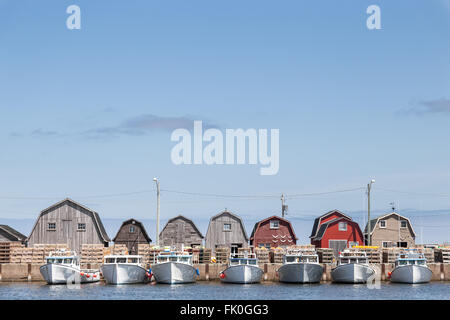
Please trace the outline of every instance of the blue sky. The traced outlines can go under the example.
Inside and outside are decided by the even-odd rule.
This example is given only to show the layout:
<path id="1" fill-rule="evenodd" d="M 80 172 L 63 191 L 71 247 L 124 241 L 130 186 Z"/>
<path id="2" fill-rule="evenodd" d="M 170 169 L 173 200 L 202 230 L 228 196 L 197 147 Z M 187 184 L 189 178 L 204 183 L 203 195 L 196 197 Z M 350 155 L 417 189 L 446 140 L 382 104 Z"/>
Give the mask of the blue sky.
<path id="1" fill-rule="evenodd" d="M 206 225 L 209 217 L 226 208 L 242 216 L 250 228 L 255 221 L 280 212 L 280 193 L 288 194 L 289 213 L 302 243 L 307 241 L 314 217 L 335 208 L 350 214 L 361 224 L 365 223 L 366 199 L 364 190 L 322 195 L 293 197 L 289 195 L 351 189 L 365 186 L 372 178 L 377 179 L 371 196 L 374 215 L 388 212 L 393 201 L 400 213 L 410 216 L 425 242 L 449 241 L 450 219 L 449 123 L 450 109 L 450 1 L 151 1 L 0 1 L 0 215 L 0 219 L 27 234 L 39 211 L 67 196 L 98 211 L 102 218 L 117 221 L 127 218 L 154 219 L 156 200 L 152 178 L 158 175 L 163 189 L 204 194 L 273 196 L 248 198 L 199 196 L 162 192 L 162 221 L 181 213 L 194 219 L 200 225 Z M 179 124 L 190 124 L 195 119 L 222 128 L 280 128 L 280 170 L 276 176 L 259 176 L 259 166 L 174 166 L 170 159 L 170 132 Z M 71 3 L 81 7 L 81 30 L 67 30 L 66 9 Z M 381 9 L 382 30 L 368 30 L 366 8 L 377 3 Z M 110 237 L 116 232 L 115 225 L 111 224 Z M 149 219 L 148 229 L 152 234 L 154 227 Z"/>

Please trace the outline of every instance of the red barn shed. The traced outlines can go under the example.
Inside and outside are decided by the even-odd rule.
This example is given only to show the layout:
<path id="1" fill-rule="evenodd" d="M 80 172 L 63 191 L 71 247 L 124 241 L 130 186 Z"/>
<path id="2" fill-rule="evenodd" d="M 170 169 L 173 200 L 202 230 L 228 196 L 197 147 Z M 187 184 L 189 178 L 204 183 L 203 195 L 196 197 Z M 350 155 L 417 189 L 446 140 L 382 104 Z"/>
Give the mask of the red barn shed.
<path id="1" fill-rule="evenodd" d="M 255 247 L 265 247 L 269 249 L 271 247 L 282 247 L 296 244 L 297 238 L 295 234 L 294 230 L 291 224 L 287 219 L 281 218 L 277 216 L 272 216 L 256 223 L 253 229 L 250 239 L 250 245 L 253 245 Z"/>
<path id="2" fill-rule="evenodd" d="M 340 251 L 353 245 L 364 245 L 363 236 L 359 226 L 352 218 L 337 210 L 333 210 L 315 219 L 313 229 L 310 237 L 311 243 L 317 247 L 315 248 L 333 248 L 336 254 Z"/>

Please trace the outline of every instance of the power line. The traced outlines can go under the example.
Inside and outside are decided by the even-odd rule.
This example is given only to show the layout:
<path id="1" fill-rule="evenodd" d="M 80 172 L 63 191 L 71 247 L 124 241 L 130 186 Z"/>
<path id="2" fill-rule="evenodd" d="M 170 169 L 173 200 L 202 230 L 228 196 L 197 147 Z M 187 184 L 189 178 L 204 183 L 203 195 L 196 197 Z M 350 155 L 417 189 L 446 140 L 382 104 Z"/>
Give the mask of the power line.
<path id="1" fill-rule="evenodd" d="M 376 187 L 375 189 L 384 191 L 396 193 L 400 193 L 414 195 L 433 196 L 446 197 L 450 197 L 450 193 L 428 193 L 414 192 L 395 190 L 382 188 Z"/>

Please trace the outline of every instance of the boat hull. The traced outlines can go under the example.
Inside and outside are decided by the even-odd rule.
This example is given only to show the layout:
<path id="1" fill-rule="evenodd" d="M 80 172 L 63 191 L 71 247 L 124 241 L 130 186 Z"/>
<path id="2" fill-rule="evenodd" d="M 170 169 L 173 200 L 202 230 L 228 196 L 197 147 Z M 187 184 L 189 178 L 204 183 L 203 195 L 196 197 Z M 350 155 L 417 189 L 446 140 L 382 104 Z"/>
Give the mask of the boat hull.
<path id="1" fill-rule="evenodd" d="M 370 277 L 374 275 L 375 271 L 370 267 L 365 265 L 357 264 L 344 264 L 336 267 L 331 271 L 331 275 L 333 282 L 340 283 L 366 283 Z"/>
<path id="2" fill-rule="evenodd" d="M 259 283 L 263 275 L 263 270 L 257 266 L 243 265 L 237 265 L 233 266 L 230 266 L 222 272 L 223 276 L 221 276 L 221 281 L 227 283 L 247 284 L 254 283 Z"/>
<path id="3" fill-rule="evenodd" d="M 196 282 L 197 276 L 197 270 L 191 265 L 183 263 L 175 262 L 166 262 L 163 263 L 152 265 L 152 272 L 156 282 L 164 284 L 178 284 L 191 283 Z"/>
<path id="4" fill-rule="evenodd" d="M 149 281 L 149 277 L 147 275 L 147 271 L 142 267 L 137 265 L 121 264 L 107 264 L 101 266 L 101 270 L 106 283 L 115 285 L 145 283 Z"/>
<path id="5" fill-rule="evenodd" d="M 285 264 L 278 269 L 279 282 L 292 283 L 317 283 L 321 280 L 323 273 L 323 268 L 320 264 L 306 263 L 294 263 L 290 264 Z"/>
<path id="6" fill-rule="evenodd" d="M 48 284 L 59 284 L 82 283 L 91 283 L 100 281 L 100 274 L 98 270 L 94 271 L 84 272 L 72 266 L 65 265 L 51 264 L 47 264 L 40 267 L 40 272 L 44 279 Z"/>
<path id="7" fill-rule="evenodd" d="M 432 272 L 429 268 L 425 266 L 415 265 L 407 265 L 403 266 L 397 266 L 392 272 L 390 278 L 391 282 L 398 283 L 406 283 L 411 284 L 422 283 L 426 283 L 430 282 L 432 276 Z"/>

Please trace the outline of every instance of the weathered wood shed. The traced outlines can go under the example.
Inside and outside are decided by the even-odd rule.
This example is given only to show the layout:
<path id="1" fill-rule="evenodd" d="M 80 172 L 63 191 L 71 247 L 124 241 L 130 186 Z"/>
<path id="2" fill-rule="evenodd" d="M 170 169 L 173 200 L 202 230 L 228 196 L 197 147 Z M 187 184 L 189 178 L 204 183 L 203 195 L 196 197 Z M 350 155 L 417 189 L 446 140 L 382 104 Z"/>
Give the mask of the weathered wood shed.
<path id="1" fill-rule="evenodd" d="M 109 244 L 110 240 L 97 212 L 90 209 L 68 198 L 49 207 L 41 212 L 27 240 L 29 246 L 36 244 L 67 244 L 71 250 L 75 250 L 79 253 L 81 253 L 82 244 L 103 244 L 106 248 Z"/>
<path id="2" fill-rule="evenodd" d="M 126 244 L 129 254 L 137 254 L 138 250 L 138 244 L 148 244 L 152 241 L 148 235 L 143 224 L 139 221 L 134 219 L 130 219 L 123 222 L 117 234 L 113 240 L 114 244 Z"/>
<path id="3" fill-rule="evenodd" d="M 256 247 L 265 247 L 269 249 L 272 247 L 284 247 L 294 245 L 296 244 L 297 238 L 293 228 L 290 222 L 283 218 L 276 216 L 272 216 L 256 223 L 253 229 L 250 239 L 250 244 Z"/>
<path id="4" fill-rule="evenodd" d="M 248 247 L 248 237 L 242 219 L 238 216 L 226 210 L 210 218 L 210 221 L 205 239 L 205 246 L 212 249 L 215 253 L 215 249 L 222 246 L 231 248 L 231 253 L 236 253 L 239 248 Z"/>
<path id="5" fill-rule="evenodd" d="M 16 230 L 7 225 L 0 225 L 0 242 L 20 242 L 24 243 L 27 237 Z"/>
<path id="6" fill-rule="evenodd" d="M 410 220 L 404 216 L 399 215 L 395 212 L 390 213 L 371 220 L 371 235 L 372 245 L 385 248 L 394 247 L 411 247 L 415 245 L 415 239 L 416 235 Z M 368 237 L 368 227 L 366 224 L 364 235 L 367 243 Z"/>
<path id="7" fill-rule="evenodd" d="M 161 246 L 174 246 L 181 247 L 181 245 L 193 247 L 202 245 L 204 236 L 202 234 L 193 222 L 193 221 L 181 215 L 180 215 L 169 220 L 163 229 L 160 233 L 160 238 L 159 238 Z"/>

